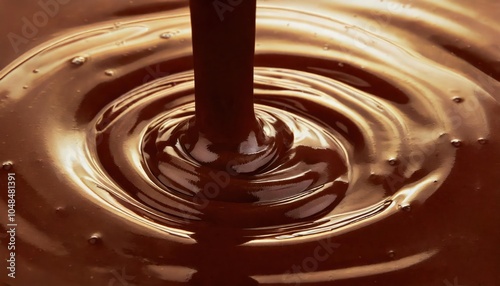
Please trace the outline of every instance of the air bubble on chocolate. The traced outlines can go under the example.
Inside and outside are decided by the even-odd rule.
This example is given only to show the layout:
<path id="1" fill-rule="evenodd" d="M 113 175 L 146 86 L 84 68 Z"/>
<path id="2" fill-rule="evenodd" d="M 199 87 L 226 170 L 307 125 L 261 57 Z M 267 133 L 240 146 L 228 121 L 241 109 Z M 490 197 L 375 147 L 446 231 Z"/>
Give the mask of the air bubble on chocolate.
<path id="1" fill-rule="evenodd" d="M 96 234 L 91 235 L 89 239 L 88 238 L 88 243 L 91 245 L 96 245 L 101 243 L 102 242 L 102 238 L 100 234 L 96 233 Z"/>
<path id="2" fill-rule="evenodd" d="M 169 32 L 165 33 L 163 33 L 159 36 L 163 39 L 170 39 L 173 35 Z"/>
<path id="3" fill-rule="evenodd" d="M 400 205 L 399 208 L 404 211 L 407 212 L 411 211 L 411 205 L 409 204 L 402 204 L 404 205 Z"/>
<path id="4" fill-rule="evenodd" d="M 478 141 L 479 144 L 484 145 L 488 143 L 488 140 L 485 138 L 479 138 Z"/>
<path id="5" fill-rule="evenodd" d="M 7 161 L 2 163 L 2 168 L 5 170 L 9 170 L 13 167 L 13 163 L 11 161 Z"/>
<path id="6" fill-rule="evenodd" d="M 387 253 L 390 258 L 394 258 L 396 254 L 397 253 L 393 250 L 389 250 L 391 251 L 387 251 L 389 252 Z"/>
<path id="7" fill-rule="evenodd" d="M 458 148 L 462 146 L 462 141 L 458 139 L 453 139 L 451 142 L 451 143 L 454 147 Z"/>
<path id="8" fill-rule="evenodd" d="M 73 58 L 71 61 L 72 64 L 78 66 L 83 65 L 86 61 L 86 57 L 80 56 L 76 56 L 78 57 Z"/>

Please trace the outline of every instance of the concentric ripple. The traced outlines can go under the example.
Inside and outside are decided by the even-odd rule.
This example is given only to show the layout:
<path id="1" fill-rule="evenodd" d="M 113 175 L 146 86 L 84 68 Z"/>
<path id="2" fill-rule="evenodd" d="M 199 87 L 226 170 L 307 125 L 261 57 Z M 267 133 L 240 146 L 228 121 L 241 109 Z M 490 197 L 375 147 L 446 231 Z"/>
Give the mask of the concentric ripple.
<path id="1" fill-rule="evenodd" d="M 413 269 L 432 269 L 448 261 L 451 271 L 460 271 L 466 277 L 477 277 L 449 257 L 469 257 L 467 252 L 456 251 L 450 237 L 463 237 L 478 231 L 473 221 L 486 218 L 485 210 L 471 214 L 466 218 L 456 209 L 469 203 L 491 205 L 498 196 L 487 191 L 499 185 L 488 166 L 469 164 L 490 157 L 499 160 L 499 153 L 492 148 L 499 138 L 491 131 L 498 127 L 498 62 L 499 50 L 491 46 L 489 35 L 498 35 L 498 25 L 481 27 L 486 39 L 481 51 L 482 62 L 490 66 L 471 64 L 478 53 L 473 49 L 461 58 L 450 54 L 452 36 L 467 41 L 473 34 L 447 35 L 448 27 L 461 25 L 447 16 L 451 13 L 470 19 L 457 3 L 434 15 L 424 6 L 399 6 L 394 2 L 372 2 L 370 9 L 346 3 L 331 7 L 333 1 L 318 1 L 325 11 L 298 9 L 294 3 L 259 7 L 255 83 L 256 115 L 265 132 L 277 142 L 265 155 L 266 166 L 256 171 L 242 163 L 219 168 L 197 162 L 178 135 L 194 116 L 194 103 L 189 18 L 184 7 L 152 17 L 74 30 L 28 53 L 0 72 L 0 119 L 20 123 L 0 126 L 8 146 L 1 152 L 1 160 L 12 161 L 23 192 L 18 200 L 36 210 L 36 214 L 25 209 L 19 215 L 26 223 L 19 239 L 27 244 L 19 258 L 41 278 L 52 267 L 66 268 L 69 260 L 82 267 L 53 279 L 56 286 L 82 276 L 94 278 L 74 285 L 105 285 L 110 272 L 122 265 L 134 270 L 138 285 L 159 285 L 164 282 L 213 283 L 233 281 L 235 285 L 332 283 L 371 283 L 375 280 L 402 285 L 439 285 L 441 277 L 422 277 Z M 310 270 L 289 270 L 315 253 L 318 245 L 330 245 L 333 240 L 341 246 Z M 423 28 L 427 18 L 443 25 L 439 39 L 431 37 L 425 28 L 412 30 L 409 23 L 418 22 Z M 101 259 L 96 267 L 93 258 L 81 255 L 84 248 L 95 247 L 96 235 L 103 244 L 92 254 Z M 52 263 L 29 262 L 36 251 L 42 249 Z M 204 260 L 221 253 L 228 257 L 224 265 L 211 265 Z M 64 220 L 73 222 L 66 232 L 54 232 Z M 387 12 L 384 17 L 367 16 L 376 9 Z M 471 199 L 470 189 L 483 189 L 483 193 Z M 92 246 L 80 242 L 94 234 Z M 484 226 L 492 226 L 495 220 L 483 220 Z M 44 239 L 29 240 L 33 232 Z M 441 215 L 445 212 L 451 217 L 451 222 Z M 482 276 L 488 282 L 487 267 Z"/>
<path id="2" fill-rule="evenodd" d="M 203 224 L 209 223 L 226 224 L 242 227 L 259 226 L 278 226 L 316 217 L 320 214 L 328 214 L 343 198 L 347 189 L 346 154 L 335 138 L 339 137 L 337 130 L 307 117 L 298 115 L 298 110 L 292 109 L 285 111 L 271 106 L 271 102 L 279 106 L 280 102 L 295 99 L 291 91 L 282 87 L 290 82 L 287 71 L 268 71 L 264 69 L 257 71 L 257 102 L 265 98 L 272 101 L 256 106 L 258 119 L 263 125 L 264 132 L 270 137 L 276 137 L 276 146 L 270 148 L 269 152 L 274 152 L 273 160 L 265 168 L 251 174 L 236 172 L 245 165 L 229 165 L 219 170 L 208 164 L 202 164 L 195 160 L 182 142 L 182 129 L 194 115 L 193 77 L 191 72 L 160 79 L 127 94 L 106 108 L 95 124 L 99 127 L 96 134 L 102 144 L 96 150 L 104 169 L 110 174 L 120 176 L 112 179 L 121 185 L 120 194 L 140 203 L 143 207 L 163 218 L 199 221 Z M 135 179 L 136 168 L 133 159 L 143 156 L 142 172 L 149 176 L 139 181 Z M 144 118 L 141 114 L 156 115 L 149 119 L 149 123 L 141 126 L 130 118 Z M 121 142 L 112 138 L 143 138 L 138 142 Z M 116 166 L 121 166 L 122 170 L 134 170 L 130 173 L 113 172 Z M 322 96 L 316 92 L 300 95 L 304 98 Z M 286 93 L 274 100 L 270 98 L 279 91 Z M 122 101 L 135 103 L 125 108 L 119 108 L 128 104 Z M 237 216 L 227 216 L 237 211 Z M 107 125 L 100 124 L 107 121 Z"/>

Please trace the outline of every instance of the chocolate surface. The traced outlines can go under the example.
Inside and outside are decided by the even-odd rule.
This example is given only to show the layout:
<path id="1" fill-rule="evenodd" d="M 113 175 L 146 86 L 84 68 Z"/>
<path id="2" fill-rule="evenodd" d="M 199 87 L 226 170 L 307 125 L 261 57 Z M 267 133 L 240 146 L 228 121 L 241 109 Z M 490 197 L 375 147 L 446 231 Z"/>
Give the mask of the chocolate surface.
<path id="1" fill-rule="evenodd" d="M 241 124 L 243 132 L 235 132 L 233 143 L 224 144 L 233 132 L 198 137 L 192 130 L 199 108 L 212 112 L 207 120 L 223 122 L 226 115 L 202 102 L 196 106 L 189 7 L 186 1 L 126 3 L 112 1 L 76 3 L 67 1 L 32 38 L 23 36 L 19 15 L 34 15 L 43 8 L 2 3 L 21 14 L 8 14 L 2 31 L 17 33 L 28 41 L 5 53 L 0 64 L 0 143 L 1 181 L 0 221 L 2 230 L 0 254 L 9 258 L 8 176 L 15 173 L 16 279 L 9 277 L 6 261 L 0 280 L 4 285 L 147 285 L 454 285 L 497 285 L 500 280 L 497 269 L 500 264 L 499 195 L 498 163 L 500 159 L 498 128 L 500 87 L 498 4 L 494 1 L 441 3 L 429 2 L 365 1 L 361 4 L 344 1 L 264 1 L 258 2 L 253 92 L 255 117 L 232 112 L 229 118 L 249 118 L 248 123 L 227 123 L 229 129 Z M 239 1 L 222 1 L 212 12 L 227 17 L 245 7 Z M 205 124 L 205 134 L 221 132 L 219 124 Z M 15 47 L 7 36 L 0 43 L 2 49 Z M 205 143 L 220 137 L 223 147 Z M 255 129 L 255 136 L 242 136 Z M 247 100 L 252 93 L 247 85 Z"/>

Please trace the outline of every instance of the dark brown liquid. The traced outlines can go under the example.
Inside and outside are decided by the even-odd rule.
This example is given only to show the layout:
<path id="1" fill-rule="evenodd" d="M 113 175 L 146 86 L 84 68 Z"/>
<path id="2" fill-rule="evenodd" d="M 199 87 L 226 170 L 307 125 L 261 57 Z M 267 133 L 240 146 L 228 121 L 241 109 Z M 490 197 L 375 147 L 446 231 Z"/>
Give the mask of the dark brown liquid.
<path id="1" fill-rule="evenodd" d="M 238 8 L 226 15 L 214 7 L 213 2 L 205 1 L 190 1 L 191 22 L 193 38 L 193 49 L 195 84 L 195 117 L 188 122 L 181 132 L 172 135 L 179 138 L 180 142 L 192 158 L 202 164 L 209 164 L 213 167 L 238 169 L 238 165 L 246 165 L 238 173 L 250 173 L 263 168 L 273 160 L 273 151 L 270 145 L 281 144 L 273 134 L 265 134 L 260 123 L 255 116 L 253 102 L 253 93 L 254 83 L 253 72 L 255 33 L 256 1 L 250 1 L 238 2 Z"/>
<path id="2" fill-rule="evenodd" d="M 373 1 L 360 6 L 339 1 L 318 1 L 311 4 L 267 1 L 258 10 L 253 112 L 251 102 L 249 53 L 238 58 L 246 61 L 246 68 L 211 73 L 213 66 L 192 59 L 189 10 L 184 3 L 171 2 L 168 10 L 154 15 L 145 14 L 159 9 L 154 5 L 117 5 L 110 10 L 121 22 L 97 23 L 61 33 L 35 49 L 20 56 L 0 72 L 0 106 L 1 136 L 2 183 L 9 173 L 16 172 L 16 278 L 0 277 L 5 285 L 113 285 L 448 285 L 497 285 L 500 235 L 498 231 L 499 181 L 495 166 L 500 159 L 497 115 L 500 110 L 496 37 L 498 33 L 493 1 L 471 7 L 464 1 L 445 7 L 438 4 L 407 4 Z M 241 20 L 245 4 L 228 0 L 224 18 Z M 7 231 L 7 195 L 2 191 L 0 222 Z M 239 85 L 214 85 L 218 75 L 225 74 Z M 480 44 L 470 46 L 477 34 L 469 31 L 481 31 Z M 467 10 L 480 12 L 484 18 L 480 22 Z M 110 18 L 97 10 L 91 19 Z M 192 71 L 210 67 L 200 78 Z M 7 242 L 3 237 L 1 253 L 7 255 Z M 211 98 L 218 96 L 227 104 L 217 105 Z M 95 3 L 77 4 L 90 11 Z M 241 101 L 232 101 L 241 86 Z M 222 115 L 225 106 L 235 107 Z"/>
<path id="3" fill-rule="evenodd" d="M 255 118 L 253 104 L 253 60 L 255 40 L 255 19 L 256 1 L 244 1 L 231 13 L 217 13 L 211 1 L 190 1 L 190 10 L 193 40 L 193 49 L 195 80 L 196 125 L 200 132 L 205 136 L 207 140 L 218 144 L 227 145 L 218 148 L 230 148 L 231 143 L 238 146 L 248 138 L 250 133 L 257 132 L 258 124 Z"/>

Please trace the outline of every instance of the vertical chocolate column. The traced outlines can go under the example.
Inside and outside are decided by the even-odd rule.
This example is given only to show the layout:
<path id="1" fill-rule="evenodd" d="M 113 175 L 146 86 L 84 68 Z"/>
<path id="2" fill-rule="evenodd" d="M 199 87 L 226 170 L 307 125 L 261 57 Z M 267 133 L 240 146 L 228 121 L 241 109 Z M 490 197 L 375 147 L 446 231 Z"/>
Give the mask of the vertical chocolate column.
<path id="1" fill-rule="evenodd" d="M 245 140 L 250 132 L 258 130 L 253 108 L 253 63 L 255 47 L 255 28 L 256 0 L 190 0 L 193 42 L 195 82 L 196 125 L 200 133 L 214 144 L 233 145 Z"/>

